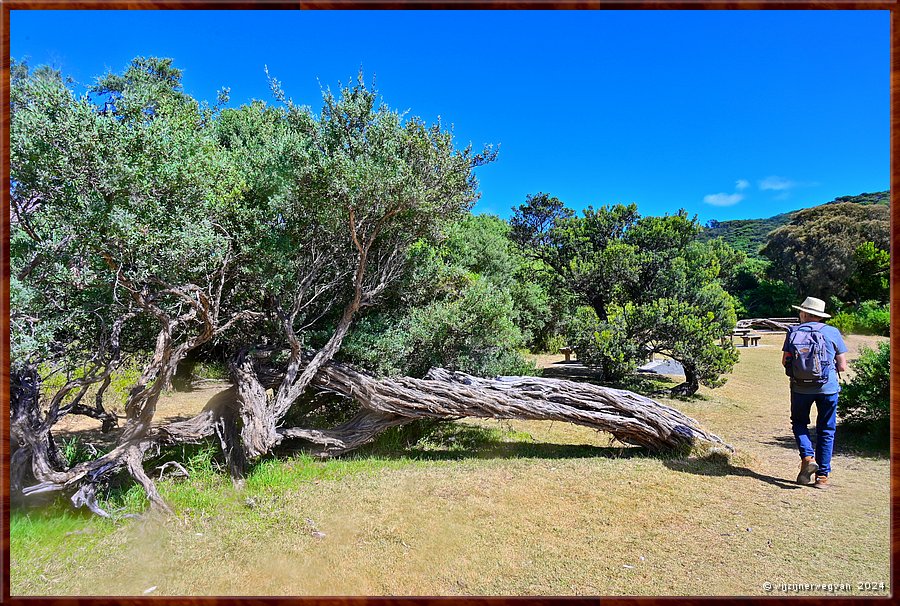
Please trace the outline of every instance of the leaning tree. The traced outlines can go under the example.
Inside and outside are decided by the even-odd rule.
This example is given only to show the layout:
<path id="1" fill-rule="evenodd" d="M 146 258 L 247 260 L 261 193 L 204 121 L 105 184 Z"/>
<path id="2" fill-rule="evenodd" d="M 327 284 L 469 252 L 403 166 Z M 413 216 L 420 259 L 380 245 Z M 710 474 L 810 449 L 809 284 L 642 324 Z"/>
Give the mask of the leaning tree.
<path id="1" fill-rule="evenodd" d="M 322 455 L 340 454 L 371 440 L 382 430 L 418 419 L 470 416 L 564 420 L 606 430 L 625 442 L 659 449 L 718 439 L 677 411 L 629 392 L 541 378 L 480 378 L 434 368 L 424 379 L 378 378 L 333 361 L 359 312 L 378 305 L 384 293 L 408 271 L 413 243 L 438 239 L 445 225 L 466 213 L 478 194 L 473 168 L 494 159 L 493 151 L 457 150 L 451 132 L 393 112 L 361 81 L 335 95 L 325 92 L 323 109 L 317 114 L 288 100 L 273 80 L 278 106 L 255 102 L 233 110 L 199 104 L 181 90 L 179 71 L 166 59 L 135 59 L 123 74 L 100 78 L 90 96 L 76 97 L 57 73 L 15 66 L 11 132 L 13 287 L 12 434 L 19 446 L 14 457 L 14 474 L 23 493 L 67 490 L 75 503 L 105 515 L 94 499 L 97 489 L 123 468 L 143 486 L 153 507 L 167 508 L 142 465 L 159 446 L 218 440 L 236 481 L 241 479 L 247 463 L 271 451 L 285 440 L 303 440 Z M 154 423 L 157 403 L 179 364 L 193 351 L 213 342 L 229 353 L 232 387 L 191 419 L 164 424 Z M 65 414 L 90 414 L 107 420 L 107 429 L 119 432 L 110 452 L 68 468 L 54 453 L 53 425 Z M 288 424 L 288 412 L 314 390 L 331 391 L 356 402 L 359 413 L 330 430 Z M 128 394 L 123 425 L 103 408 L 104 386 L 126 352 L 150 352 L 142 373 Z M 51 394 L 43 380 L 52 372 L 67 374 L 64 386 Z M 90 393 L 94 407 L 81 402 Z"/>

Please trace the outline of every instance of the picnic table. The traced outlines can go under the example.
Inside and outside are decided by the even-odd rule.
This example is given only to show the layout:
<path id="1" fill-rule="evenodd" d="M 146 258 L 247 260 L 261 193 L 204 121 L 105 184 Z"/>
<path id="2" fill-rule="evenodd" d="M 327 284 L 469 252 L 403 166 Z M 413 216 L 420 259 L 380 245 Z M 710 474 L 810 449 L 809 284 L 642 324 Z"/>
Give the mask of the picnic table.
<path id="1" fill-rule="evenodd" d="M 730 339 L 732 343 L 735 336 L 742 338 L 744 347 L 753 346 L 759 346 L 760 335 L 749 328 L 735 328 L 731 333 L 720 337 L 720 342 L 722 345 L 726 345 L 726 339 Z"/>

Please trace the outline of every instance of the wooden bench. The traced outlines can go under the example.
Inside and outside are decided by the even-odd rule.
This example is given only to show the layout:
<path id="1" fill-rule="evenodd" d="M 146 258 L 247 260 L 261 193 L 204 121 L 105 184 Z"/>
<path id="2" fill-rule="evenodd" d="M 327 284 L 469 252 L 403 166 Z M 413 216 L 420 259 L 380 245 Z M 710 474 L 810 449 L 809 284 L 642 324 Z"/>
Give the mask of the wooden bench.
<path id="1" fill-rule="evenodd" d="M 574 349 L 568 346 L 567 346 L 560 348 L 559 352 L 565 355 L 565 362 L 570 362 L 570 357 L 573 352 L 574 354 Z"/>

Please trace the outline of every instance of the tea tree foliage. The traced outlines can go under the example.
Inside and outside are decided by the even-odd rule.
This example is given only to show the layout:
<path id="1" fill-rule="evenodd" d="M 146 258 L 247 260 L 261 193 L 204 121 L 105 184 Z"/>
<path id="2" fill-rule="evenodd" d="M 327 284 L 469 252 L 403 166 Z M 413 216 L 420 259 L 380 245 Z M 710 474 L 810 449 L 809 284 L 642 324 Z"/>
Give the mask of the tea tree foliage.
<path id="1" fill-rule="evenodd" d="M 151 481 L 134 464 L 151 442 L 148 434 L 160 391 L 189 352 L 215 341 L 238 360 L 259 345 L 291 352 L 281 363 L 284 377 L 274 399 L 243 411 L 244 431 L 254 431 L 254 413 L 263 414 L 271 428 L 337 350 L 359 311 L 379 304 L 384 293 L 406 273 L 413 243 L 437 241 L 446 226 L 466 213 L 478 195 L 473 168 L 494 159 L 494 151 L 456 150 L 451 132 L 390 110 L 361 80 L 335 94 L 325 91 L 321 113 L 293 104 L 276 88 L 277 106 L 256 102 L 232 110 L 200 103 L 182 91 L 180 71 L 167 59 L 137 58 L 120 74 L 107 74 L 79 98 L 59 73 L 14 62 L 11 97 L 11 228 L 13 380 L 17 403 L 14 426 L 37 479 L 57 487 L 100 465 L 112 469 L 126 463 L 154 502 L 160 502 Z M 124 350 L 153 352 L 126 405 L 127 420 L 115 452 L 65 471 L 60 457 L 48 464 L 41 462 L 54 442 L 48 431 L 61 415 L 74 411 L 70 396 L 108 378 Z M 72 376 L 55 397 L 48 414 L 42 417 L 38 369 Z M 212 423 L 234 424 L 235 418 L 197 418 L 189 433 L 195 438 L 212 432 Z M 248 404 L 256 370 L 233 367 L 249 390 L 238 395 Z M 326 335 L 310 363 L 303 362 L 311 334 Z M 179 428 L 168 428 L 162 437 L 177 441 Z"/>
<path id="2" fill-rule="evenodd" d="M 477 196 L 472 167 L 492 160 L 492 152 L 455 151 L 450 133 L 416 119 L 404 120 L 361 83 L 342 89 L 339 98 L 327 91 L 320 115 L 289 102 L 280 108 L 257 102 L 234 109 L 209 108 L 183 93 L 180 72 L 169 59 L 136 58 L 122 74 L 107 74 L 91 88 L 91 94 L 77 99 L 58 73 L 14 63 L 12 167 L 13 240 L 16 310 L 24 309 L 36 291 L 17 277 L 44 280 L 52 261 L 74 256 L 65 266 L 83 291 L 92 278 L 120 289 L 94 306 L 127 305 L 121 291 L 125 282 L 140 290 L 190 282 L 208 293 L 222 287 L 222 311 L 261 310 L 274 301 L 290 300 L 314 258 L 316 280 L 349 297 L 350 266 L 363 248 L 368 261 L 361 277 L 367 291 L 367 305 L 402 271 L 409 246 L 420 238 L 434 239 L 448 222 L 468 209 Z M 35 326 L 35 334 L 15 329 L 17 360 L 25 359 L 24 341 L 37 348 L 36 334 L 47 334 L 46 325 Z"/>
<path id="3" fill-rule="evenodd" d="M 527 255 L 551 268 L 559 287 L 571 291 L 584 306 L 573 315 L 568 334 L 581 359 L 600 368 L 608 379 L 618 379 L 629 373 L 650 352 L 663 353 L 682 363 L 688 380 L 678 389 L 693 394 L 701 383 L 711 386 L 719 385 L 738 357 L 733 347 L 717 345 L 717 337 L 733 329 L 736 320 L 733 301 L 721 284 L 740 262 L 743 256 L 720 241 L 697 242 L 699 226 L 682 211 L 670 217 L 640 217 L 634 204 L 587 209 L 578 217 L 558 199 L 538 193 L 516 209 L 512 224 L 512 237 Z"/>
<path id="4" fill-rule="evenodd" d="M 422 376 L 431 368 L 437 366 L 483 376 L 509 375 L 533 372 L 518 351 L 546 327 L 550 313 L 545 290 L 526 275 L 528 262 L 521 256 L 507 236 L 510 226 L 499 218 L 487 215 L 469 215 L 448 227 L 446 239 L 436 245 L 420 243 L 413 249 L 413 269 L 390 295 L 381 312 L 371 314 L 362 319 L 350 337 L 344 355 L 356 364 L 374 370 L 380 374 Z"/>
<path id="5" fill-rule="evenodd" d="M 688 375 L 687 390 L 718 384 L 733 362 L 733 350 L 711 346 L 713 337 L 734 324 L 733 306 L 719 283 L 740 259 L 718 242 L 695 243 L 696 223 L 685 216 L 640 217 L 634 206 L 589 209 L 578 217 L 558 200 L 542 194 L 530 197 L 511 223 L 469 213 L 479 194 L 474 169 L 496 159 L 494 149 L 457 148 L 451 130 L 393 111 L 359 75 L 354 83 L 323 91 L 320 110 L 294 103 L 275 79 L 270 79 L 275 101 L 227 107 L 227 89 L 212 106 L 184 92 L 180 71 L 170 59 L 137 57 L 120 73 L 105 74 L 81 97 L 60 73 L 14 62 L 11 71 L 11 249 L 12 351 L 11 432 L 17 446 L 11 463 L 14 492 L 70 491 L 73 501 L 105 516 L 94 495 L 112 475 L 123 468 L 142 486 L 153 506 L 167 508 L 142 463 L 157 447 L 214 441 L 236 482 L 243 480 L 247 462 L 270 453 L 285 440 L 305 440 L 326 455 L 349 451 L 418 416 L 496 415 L 471 390 L 488 389 L 472 376 L 460 383 L 442 367 L 482 376 L 533 373 L 521 350 L 557 343 L 569 309 L 582 303 L 579 353 L 613 379 L 629 371 L 647 351 L 663 352 L 682 362 Z M 190 419 L 154 424 L 157 402 L 181 364 L 214 347 L 226 359 L 231 386 Z M 127 390 L 124 421 L 112 450 L 89 458 L 59 447 L 51 432 L 65 414 L 84 414 L 100 418 L 109 432 L 120 420 L 104 408 L 104 394 L 124 360 L 144 362 Z M 331 389 L 359 409 L 330 428 L 287 425 L 334 417 L 319 410 L 334 400 L 315 397 L 316 389 Z M 655 436 L 652 422 L 630 436 L 642 444 L 671 445 L 687 436 Z M 585 389 L 634 414 L 642 414 L 622 392 Z M 377 379 L 331 361 L 347 361 L 377 374 L 408 376 Z M 537 403 L 524 419 L 547 414 Z"/>

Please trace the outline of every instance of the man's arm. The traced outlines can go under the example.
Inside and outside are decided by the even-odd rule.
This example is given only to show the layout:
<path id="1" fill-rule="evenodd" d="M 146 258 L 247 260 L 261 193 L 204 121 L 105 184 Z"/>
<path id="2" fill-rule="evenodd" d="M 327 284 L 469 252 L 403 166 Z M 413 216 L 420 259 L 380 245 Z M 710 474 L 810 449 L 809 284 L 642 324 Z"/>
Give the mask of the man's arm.
<path id="1" fill-rule="evenodd" d="M 782 366 L 787 366 L 789 362 L 790 356 L 791 358 L 790 353 L 785 351 L 784 353 L 783 351 L 782 362 Z"/>
<path id="2" fill-rule="evenodd" d="M 844 372 L 847 370 L 848 366 L 846 355 L 845 353 L 840 353 L 835 356 L 835 364 L 837 372 Z"/>
<path id="3" fill-rule="evenodd" d="M 839 331 L 835 331 L 837 336 L 834 342 L 835 350 L 835 365 L 837 372 L 843 372 L 847 370 L 848 366 L 846 355 L 845 355 L 848 349 Z"/>

